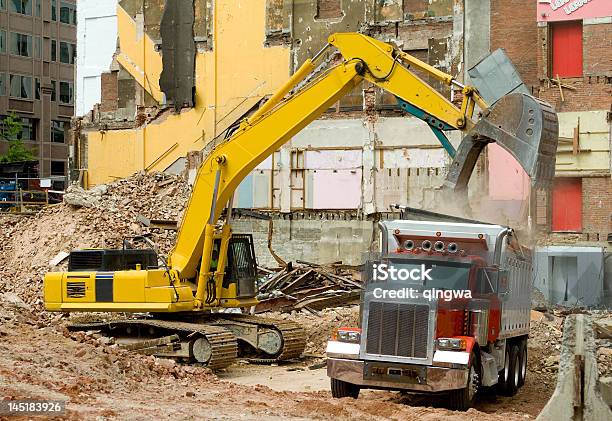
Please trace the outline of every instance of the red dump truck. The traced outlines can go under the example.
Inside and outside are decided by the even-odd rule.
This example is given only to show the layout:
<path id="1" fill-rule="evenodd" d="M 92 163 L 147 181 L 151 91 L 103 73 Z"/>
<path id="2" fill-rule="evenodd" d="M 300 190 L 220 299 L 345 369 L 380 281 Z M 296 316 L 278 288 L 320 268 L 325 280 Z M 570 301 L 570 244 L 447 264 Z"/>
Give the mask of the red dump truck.
<path id="1" fill-rule="evenodd" d="M 370 259 L 363 274 L 366 279 L 360 307 L 360 327 L 339 327 L 327 346 L 327 372 L 331 380 L 332 395 L 337 398 L 348 397 L 357 398 L 361 389 L 383 389 L 419 393 L 448 395 L 447 402 L 452 409 L 464 410 L 471 407 L 480 388 L 495 386 L 502 395 L 513 396 L 524 383 L 526 374 L 532 275 L 530 255 L 519 245 L 513 230 L 505 226 L 470 222 L 457 222 L 458 218 L 450 222 L 407 220 L 380 222 L 380 255 Z"/>

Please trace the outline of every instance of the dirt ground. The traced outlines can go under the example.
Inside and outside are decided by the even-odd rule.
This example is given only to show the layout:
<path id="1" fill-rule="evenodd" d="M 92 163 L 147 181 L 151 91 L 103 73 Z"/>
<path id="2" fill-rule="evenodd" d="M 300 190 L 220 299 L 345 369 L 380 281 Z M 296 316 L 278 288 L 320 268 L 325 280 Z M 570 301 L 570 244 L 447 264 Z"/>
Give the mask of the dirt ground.
<path id="1" fill-rule="evenodd" d="M 82 247 L 117 247 L 124 237 L 150 232 L 133 222 L 140 213 L 148 218 L 179 219 L 187 194 L 183 181 L 159 175 L 138 175 L 108 186 L 108 192 L 95 200 L 90 207 L 75 208 L 64 204 L 53 206 L 32 217 L 4 216 L 0 218 L 0 367 L 0 399 L 58 399 L 67 401 L 67 418 L 75 420 L 208 419 L 232 420 L 237 419 L 356 419 L 457 420 L 472 419 L 513 420 L 535 418 L 554 391 L 562 326 L 555 319 L 533 322 L 529 351 L 529 371 L 526 384 L 514 398 L 506 398 L 484 393 L 475 408 L 463 413 L 440 408 L 441 400 L 418 400 L 396 392 L 364 391 L 357 400 L 332 398 L 322 358 L 326 342 L 335 327 L 356 326 L 359 314 L 357 307 L 325 310 L 316 315 L 301 313 L 274 315 L 297 321 L 305 327 L 308 337 L 305 359 L 295 363 L 269 366 L 238 363 L 219 373 L 195 366 L 177 364 L 173 361 L 129 353 L 82 333 L 69 334 L 64 326 L 69 319 L 42 311 L 41 278 L 46 271 L 64 269 L 66 262 L 51 268 L 48 262 L 60 252 Z M 174 232 L 157 231 L 152 234 L 162 253 L 166 253 L 174 240 Z"/>
<path id="2" fill-rule="evenodd" d="M 173 361 L 138 355 L 110 346 L 83 333 L 68 333 L 61 322 L 49 322 L 30 310 L 27 305 L 6 294 L 0 294 L 0 388 L 3 399 L 58 399 L 67 401 L 67 419 L 111 419 L 131 420 L 146 419 L 320 419 L 386 419 L 455 420 L 472 419 L 515 420 L 535 417 L 552 393 L 554 382 L 550 376 L 531 372 L 524 388 L 513 398 L 502 398 L 484 394 L 476 408 L 464 413 L 442 409 L 438 401 L 418 401 L 394 392 L 364 391 L 358 400 L 331 398 L 325 368 L 320 368 L 322 359 L 308 358 L 299 362 L 274 366 L 265 366 L 239 363 L 216 375 L 201 367 L 177 364 Z M 536 361 L 551 352 L 532 348 L 530 360 Z"/>

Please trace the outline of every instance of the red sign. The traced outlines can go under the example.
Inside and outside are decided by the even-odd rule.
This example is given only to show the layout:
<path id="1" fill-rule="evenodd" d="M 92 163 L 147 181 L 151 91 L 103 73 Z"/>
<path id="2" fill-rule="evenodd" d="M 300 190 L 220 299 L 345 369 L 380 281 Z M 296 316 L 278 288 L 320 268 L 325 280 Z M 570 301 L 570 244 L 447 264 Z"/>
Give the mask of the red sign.
<path id="1" fill-rule="evenodd" d="M 612 16 L 612 0 L 537 0 L 537 22 L 550 22 L 566 20 L 576 20 L 600 17 L 608 17 Z"/>

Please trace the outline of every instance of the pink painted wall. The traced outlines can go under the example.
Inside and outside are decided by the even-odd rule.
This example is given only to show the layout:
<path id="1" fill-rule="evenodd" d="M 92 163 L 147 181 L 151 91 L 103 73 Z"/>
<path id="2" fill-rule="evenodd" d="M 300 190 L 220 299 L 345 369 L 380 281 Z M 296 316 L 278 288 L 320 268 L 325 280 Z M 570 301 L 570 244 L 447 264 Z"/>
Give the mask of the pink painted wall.
<path id="1" fill-rule="evenodd" d="M 577 20 L 589 18 L 612 16 L 612 0 L 537 0 L 537 22 L 550 22 L 568 20 Z"/>
<path id="2" fill-rule="evenodd" d="M 323 150 L 305 151 L 305 167 L 309 169 L 347 169 L 360 168 L 362 165 L 362 150 L 342 150 Z"/>
<path id="3" fill-rule="evenodd" d="M 528 196 L 530 189 L 530 179 L 524 170 L 511 154 L 498 145 L 494 144 L 487 145 L 489 176 L 489 197 L 493 200 L 525 200 Z"/>
<path id="4" fill-rule="evenodd" d="M 352 209 L 360 207 L 362 174 L 361 168 L 353 170 L 322 170 L 308 171 L 312 173 L 312 184 L 306 188 L 312 190 L 312 209 Z"/>

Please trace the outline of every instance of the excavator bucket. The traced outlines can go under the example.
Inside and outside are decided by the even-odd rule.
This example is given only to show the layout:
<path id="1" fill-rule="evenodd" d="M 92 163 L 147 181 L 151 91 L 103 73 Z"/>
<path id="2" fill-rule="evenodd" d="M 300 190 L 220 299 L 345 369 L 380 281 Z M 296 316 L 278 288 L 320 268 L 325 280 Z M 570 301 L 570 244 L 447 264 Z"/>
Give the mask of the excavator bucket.
<path id="1" fill-rule="evenodd" d="M 483 116 L 466 134 L 459 147 L 444 185 L 455 191 L 464 191 L 480 154 L 486 145 L 493 142 L 497 143 L 510 153 L 519 162 L 531 179 L 533 185 L 538 188 L 548 186 L 554 177 L 556 154 L 558 139 L 558 121 L 556 113 L 550 105 L 524 93 L 514 92 L 501 98 L 490 108 L 482 112 Z M 495 173 L 493 168 L 490 173 Z"/>

